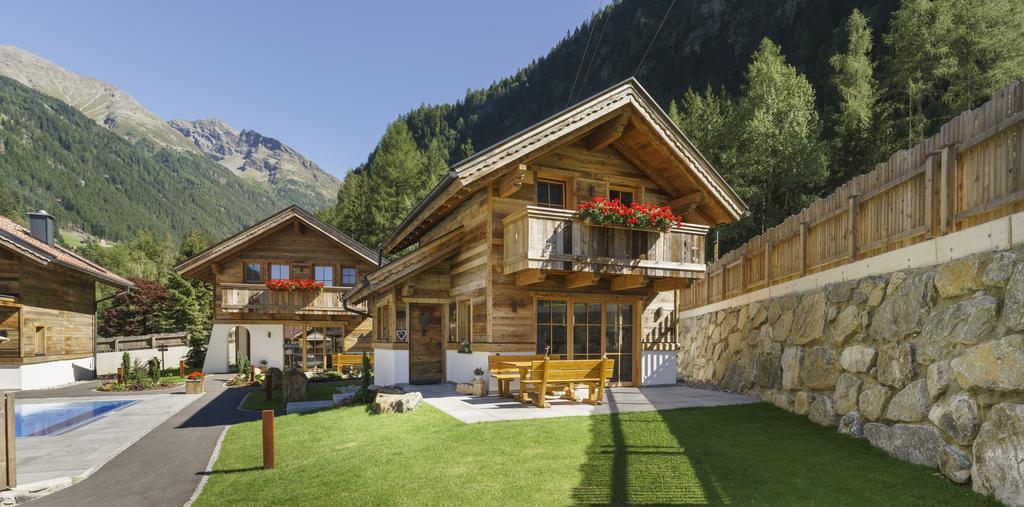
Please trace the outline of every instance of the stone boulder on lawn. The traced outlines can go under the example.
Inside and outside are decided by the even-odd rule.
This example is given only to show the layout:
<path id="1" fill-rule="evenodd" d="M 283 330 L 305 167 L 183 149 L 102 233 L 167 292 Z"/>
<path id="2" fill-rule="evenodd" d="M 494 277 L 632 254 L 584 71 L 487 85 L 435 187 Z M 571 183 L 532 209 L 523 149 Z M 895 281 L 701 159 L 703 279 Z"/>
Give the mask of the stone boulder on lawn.
<path id="1" fill-rule="evenodd" d="M 303 370 L 297 368 L 293 368 L 284 372 L 281 388 L 282 390 L 282 401 L 287 402 L 306 401 L 308 398 L 308 378 Z"/>
<path id="2" fill-rule="evenodd" d="M 418 408 L 422 403 L 423 399 L 421 393 L 417 392 L 412 392 L 401 394 L 392 394 L 378 393 L 371 405 L 371 412 L 376 414 L 409 412 Z"/>

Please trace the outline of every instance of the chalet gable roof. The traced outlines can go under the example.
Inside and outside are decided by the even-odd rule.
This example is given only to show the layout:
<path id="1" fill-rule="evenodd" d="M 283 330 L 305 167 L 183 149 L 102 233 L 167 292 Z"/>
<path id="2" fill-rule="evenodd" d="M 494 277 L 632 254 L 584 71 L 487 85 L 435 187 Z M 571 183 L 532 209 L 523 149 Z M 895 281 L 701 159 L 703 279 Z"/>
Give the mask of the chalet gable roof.
<path id="1" fill-rule="evenodd" d="M 0 215 L 0 246 L 44 266 L 58 266 L 85 274 L 105 284 L 123 289 L 135 286 L 132 282 L 110 271 L 102 266 L 71 251 L 57 244 L 50 245 L 33 237 L 29 230 L 10 219 Z"/>
<path id="2" fill-rule="evenodd" d="M 293 220 L 297 220 L 312 230 L 316 231 L 357 255 L 375 266 L 380 266 L 376 252 L 296 205 L 292 205 L 229 237 L 176 266 L 173 270 L 184 276 L 201 277 L 211 264 L 279 230 Z"/>
<path id="3" fill-rule="evenodd" d="M 457 163 L 434 189 L 384 241 L 382 248 L 387 254 L 413 244 L 434 223 L 456 207 L 461 200 L 517 167 L 569 143 L 584 140 L 593 150 L 613 146 L 679 202 L 697 201 L 693 207 L 708 225 L 717 225 L 737 220 L 747 213 L 747 207 L 735 192 L 635 79 L 630 78 L 542 121 Z"/>

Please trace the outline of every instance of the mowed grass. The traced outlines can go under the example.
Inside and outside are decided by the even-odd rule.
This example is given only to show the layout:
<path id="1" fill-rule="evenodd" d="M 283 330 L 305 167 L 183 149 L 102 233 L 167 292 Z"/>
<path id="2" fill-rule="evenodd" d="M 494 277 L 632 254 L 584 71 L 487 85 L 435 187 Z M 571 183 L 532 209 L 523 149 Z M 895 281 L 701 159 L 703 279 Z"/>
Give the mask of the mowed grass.
<path id="1" fill-rule="evenodd" d="M 260 423 L 237 424 L 227 433 L 212 475 L 196 505 L 559 505 L 578 504 L 937 505 L 994 505 L 998 503 L 945 480 L 933 470 L 893 459 L 868 444 L 766 404 L 465 425 L 428 405 L 409 414 L 369 415 L 362 406 L 280 417 L 276 419 L 277 469 L 262 470 Z"/>
<path id="2" fill-rule="evenodd" d="M 264 390 L 262 388 L 249 394 L 243 402 L 241 408 L 248 410 L 265 410 L 269 409 L 278 410 L 283 410 L 285 406 L 281 399 L 281 389 L 276 389 L 272 390 L 272 397 L 270 401 L 266 401 L 266 395 Z M 359 380 L 346 380 L 348 381 L 328 382 L 310 382 L 307 389 L 310 401 L 326 400 L 330 400 L 334 394 L 339 394 L 337 388 L 346 385 L 357 385 Z"/>

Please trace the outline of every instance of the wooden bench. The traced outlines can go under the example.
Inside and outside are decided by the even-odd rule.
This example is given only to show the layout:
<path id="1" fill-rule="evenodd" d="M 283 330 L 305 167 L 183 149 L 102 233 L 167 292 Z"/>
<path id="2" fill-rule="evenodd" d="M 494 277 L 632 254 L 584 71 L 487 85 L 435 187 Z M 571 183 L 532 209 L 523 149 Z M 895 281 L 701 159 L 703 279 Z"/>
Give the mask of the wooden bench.
<path id="1" fill-rule="evenodd" d="M 337 372 L 342 373 L 345 367 L 354 368 L 362 368 L 362 364 L 363 354 L 334 354 L 332 357 L 334 366 Z M 366 356 L 369 359 L 371 368 L 373 367 L 374 355 L 370 353 Z"/>
<path id="2" fill-rule="evenodd" d="M 499 396 L 512 398 L 511 387 L 511 381 L 520 379 L 520 373 L 519 368 L 507 366 L 502 366 L 502 363 L 511 362 L 521 362 L 542 360 L 548 357 L 541 354 L 536 355 L 488 355 L 488 370 L 491 376 L 497 380 Z M 563 356 L 555 356 L 555 359 L 559 359 Z"/>
<path id="3" fill-rule="evenodd" d="M 564 387 L 565 391 L 563 398 L 578 401 L 573 388 L 577 384 L 583 384 L 588 386 L 588 397 L 582 402 L 599 406 L 603 401 L 605 386 L 612 375 L 614 367 L 614 359 L 603 358 L 586 360 L 554 360 L 548 359 L 532 362 L 528 375 L 521 379 L 520 401 L 529 402 L 528 394 L 535 394 L 537 406 L 543 408 L 551 407 L 544 398 L 553 390 Z"/>

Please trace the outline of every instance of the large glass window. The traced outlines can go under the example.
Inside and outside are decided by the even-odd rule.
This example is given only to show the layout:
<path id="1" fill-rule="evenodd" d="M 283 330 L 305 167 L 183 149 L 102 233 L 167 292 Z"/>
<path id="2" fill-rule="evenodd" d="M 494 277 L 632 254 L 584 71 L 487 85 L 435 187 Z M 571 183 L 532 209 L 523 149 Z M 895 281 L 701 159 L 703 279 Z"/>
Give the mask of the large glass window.
<path id="1" fill-rule="evenodd" d="M 248 262 L 244 264 L 244 283 L 262 283 L 261 267 L 260 263 L 256 262 Z"/>
<path id="2" fill-rule="evenodd" d="M 563 301 L 539 300 L 537 304 L 537 354 L 544 354 L 561 355 L 568 354 L 567 311 L 567 303 Z"/>
<path id="3" fill-rule="evenodd" d="M 333 266 L 318 265 L 314 267 L 314 279 L 318 282 L 320 282 L 329 287 L 334 285 L 334 271 Z"/>
<path id="4" fill-rule="evenodd" d="M 290 272 L 289 265 L 285 264 L 270 264 L 270 279 L 275 280 L 285 280 L 290 279 Z"/>
<path id="5" fill-rule="evenodd" d="M 342 286 L 347 287 L 351 287 L 355 285 L 357 276 L 356 273 L 356 269 L 353 267 L 341 267 L 341 276 Z"/>
<path id="6" fill-rule="evenodd" d="M 303 348 L 304 326 L 285 325 L 283 329 L 284 335 L 284 342 L 283 346 L 284 350 L 284 363 L 285 369 L 299 367 L 303 367 Z"/>
<path id="7" fill-rule="evenodd" d="M 537 197 L 537 205 L 550 208 L 565 208 L 565 183 L 560 181 L 546 180 L 541 179 L 537 181 L 536 185 Z"/>

